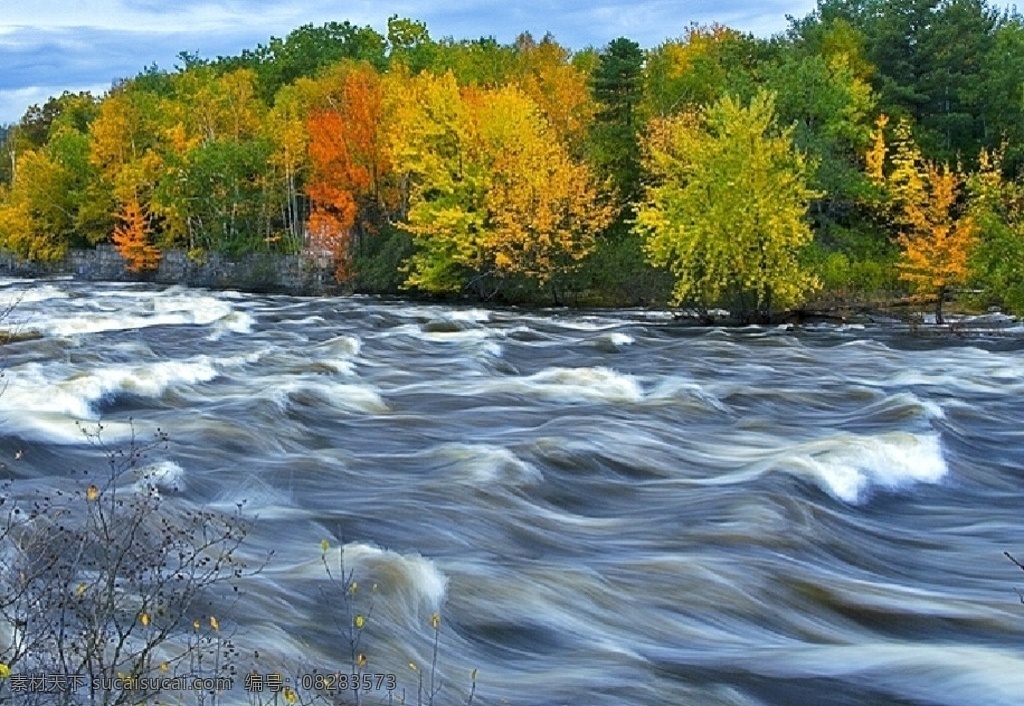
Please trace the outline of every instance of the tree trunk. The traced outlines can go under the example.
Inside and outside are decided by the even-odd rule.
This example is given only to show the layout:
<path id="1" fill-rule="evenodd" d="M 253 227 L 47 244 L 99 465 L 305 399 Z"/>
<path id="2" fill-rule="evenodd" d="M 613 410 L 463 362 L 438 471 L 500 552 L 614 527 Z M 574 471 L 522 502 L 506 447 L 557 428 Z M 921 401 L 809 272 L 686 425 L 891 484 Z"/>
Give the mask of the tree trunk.
<path id="1" fill-rule="evenodd" d="M 947 287 L 943 286 L 938 289 L 936 304 L 935 315 L 937 325 L 944 325 L 944 321 L 942 307 L 943 309 L 943 303 Z"/>

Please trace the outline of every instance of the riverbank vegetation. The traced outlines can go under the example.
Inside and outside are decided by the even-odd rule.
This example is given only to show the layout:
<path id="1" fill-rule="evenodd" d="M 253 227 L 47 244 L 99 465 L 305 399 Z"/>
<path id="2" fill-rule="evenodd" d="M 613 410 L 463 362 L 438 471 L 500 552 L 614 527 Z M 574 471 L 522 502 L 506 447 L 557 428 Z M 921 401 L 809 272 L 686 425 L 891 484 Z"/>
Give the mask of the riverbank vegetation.
<path id="1" fill-rule="evenodd" d="M 941 304 L 955 294 L 972 306 L 1024 311 L 1024 100 L 1024 18 L 980 0 L 824 0 L 780 36 L 759 38 L 724 27 L 680 24 L 681 35 L 646 49 L 625 37 L 600 48 L 572 49 L 524 34 L 509 45 L 490 39 L 435 39 L 420 21 L 391 17 L 386 34 L 345 22 L 305 27 L 235 56 L 208 59 L 184 53 L 172 72 L 153 66 L 100 96 L 67 93 L 29 109 L 21 121 L 3 130 L 0 169 L 0 245 L 29 260 L 59 260 L 68 248 L 115 242 L 135 271 L 152 269 L 167 248 L 184 248 L 199 260 L 207 253 L 295 252 L 333 256 L 338 280 L 357 290 L 587 305 L 676 304 L 703 311 L 722 306 L 753 320 L 786 308 L 843 306 L 913 295 Z"/>

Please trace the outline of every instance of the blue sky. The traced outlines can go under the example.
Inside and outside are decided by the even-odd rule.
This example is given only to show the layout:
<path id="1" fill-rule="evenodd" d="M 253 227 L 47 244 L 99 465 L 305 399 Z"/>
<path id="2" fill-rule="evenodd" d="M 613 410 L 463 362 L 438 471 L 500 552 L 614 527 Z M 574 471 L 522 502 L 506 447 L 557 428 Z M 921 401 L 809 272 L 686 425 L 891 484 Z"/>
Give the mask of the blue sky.
<path id="1" fill-rule="evenodd" d="M 574 49 L 603 46 L 616 37 L 627 36 L 650 48 L 667 38 L 679 36 L 690 22 L 717 22 L 764 37 L 787 28 L 786 14 L 802 18 L 815 6 L 814 0 L 575 0 L 465 0 L 461 2 L 370 0 L 327 1 L 323 0 L 137 0 L 0 0 L 0 124 L 17 122 L 27 107 L 65 90 L 105 92 L 115 79 L 134 75 L 152 63 L 172 69 L 179 51 L 197 52 L 206 57 L 234 54 L 305 24 L 347 20 L 384 31 L 388 16 L 395 14 L 425 21 L 433 37 L 473 38 L 490 35 L 506 43 L 525 30 L 539 37 L 550 31 L 560 43 Z"/>

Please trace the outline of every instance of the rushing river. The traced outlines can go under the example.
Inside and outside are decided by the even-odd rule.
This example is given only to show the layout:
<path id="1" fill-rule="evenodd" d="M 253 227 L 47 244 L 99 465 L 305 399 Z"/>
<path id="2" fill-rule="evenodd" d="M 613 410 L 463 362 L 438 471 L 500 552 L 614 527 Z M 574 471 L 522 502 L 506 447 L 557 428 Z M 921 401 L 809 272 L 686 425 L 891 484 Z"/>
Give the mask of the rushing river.
<path id="1" fill-rule="evenodd" d="M 167 502 L 229 510 L 240 501 L 257 521 L 242 550 L 252 558 L 275 552 L 222 622 L 233 622 L 236 642 L 275 661 L 344 668 L 347 658 L 321 562 L 321 540 L 344 544 L 347 565 L 379 586 L 365 640 L 372 664 L 412 684 L 408 662 L 430 663 L 432 612 L 441 611 L 439 674 L 447 684 L 438 703 L 464 703 L 474 667 L 479 675 L 474 703 L 543 706 L 889 704 L 996 705 L 1024 704 L 1024 610 L 1014 590 L 1024 579 L 1002 552 L 1024 554 L 1024 346 L 1021 338 L 926 339 L 896 330 L 834 326 L 790 332 L 769 327 L 728 330 L 681 327 L 663 313 L 490 310 L 352 298 L 313 299 L 59 280 L 3 280 L 0 298 L 17 304 L 9 320 L 44 336 L 3 347 L 6 387 L 0 399 L 0 470 L 18 483 L 57 483 L 68 467 L 103 463 L 74 422 L 104 420 L 108 442 L 124 441 L 131 417 L 138 432 L 165 429 L 171 444 L 149 461 L 160 471 Z"/>

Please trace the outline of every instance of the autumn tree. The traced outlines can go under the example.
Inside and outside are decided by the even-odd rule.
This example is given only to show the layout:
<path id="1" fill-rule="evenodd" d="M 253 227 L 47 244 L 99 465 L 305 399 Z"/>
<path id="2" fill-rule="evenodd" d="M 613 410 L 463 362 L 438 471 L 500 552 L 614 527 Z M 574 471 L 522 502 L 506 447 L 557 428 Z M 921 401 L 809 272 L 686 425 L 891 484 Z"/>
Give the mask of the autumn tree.
<path id="1" fill-rule="evenodd" d="M 924 159 L 912 136 L 909 123 L 901 120 L 895 128 L 894 145 L 890 169 L 885 170 L 885 157 L 888 151 L 883 132 L 888 120 L 884 116 L 877 122 L 873 146 L 868 156 L 868 175 L 885 190 L 899 233 L 901 258 L 898 264 L 901 279 L 907 281 L 916 291 L 932 293 L 936 298 L 935 323 L 943 324 L 943 302 L 952 287 L 964 284 L 968 280 L 970 257 L 977 238 L 977 225 L 973 217 L 962 206 L 965 178 L 959 169 Z"/>
<path id="2" fill-rule="evenodd" d="M 98 176 L 89 161 L 89 138 L 71 126 L 59 126 L 42 148 L 28 150 L 19 155 L 17 171 L 5 197 L 0 200 L 0 245 L 30 260 L 53 261 L 61 259 L 69 247 L 90 245 L 109 235 L 103 214 L 96 215 L 96 206 L 106 204 L 102 190 L 97 188 Z"/>
<path id="3" fill-rule="evenodd" d="M 581 152 L 589 129 L 593 123 L 597 106 L 588 88 L 588 73 L 572 62 L 573 54 L 567 49 L 558 44 L 551 35 L 545 35 L 538 44 L 528 33 L 517 38 L 514 48 L 514 65 L 512 71 L 512 81 L 537 104 L 551 128 L 576 152 Z"/>
<path id="4" fill-rule="evenodd" d="M 65 207 L 69 176 L 66 170 L 42 150 L 28 150 L 21 155 L 15 178 L 0 206 L 0 245 L 25 258 L 36 261 L 57 261 L 63 257 L 68 245 L 66 235 L 73 227 L 73 221 Z"/>
<path id="5" fill-rule="evenodd" d="M 100 105 L 98 114 L 89 130 L 89 163 L 99 173 L 102 198 L 91 199 L 92 208 L 97 211 L 96 218 L 104 215 L 106 224 L 103 238 L 109 238 L 124 214 L 123 207 L 136 199 L 148 204 L 148 219 L 162 218 L 174 224 L 182 206 L 158 200 L 156 193 L 161 181 L 178 177 L 177 164 L 170 156 L 174 154 L 174 144 L 183 138 L 171 129 L 176 113 L 169 99 L 138 88 L 131 82 L 126 82 L 110 93 Z"/>
<path id="6" fill-rule="evenodd" d="M 596 181 L 589 167 L 573 157 L 528 97 L 509 87 L 495 95 L 483 96 L 487 102 L 479 119 L 485 143 L 494 153 L 493 178 L 485 202 L 491 220 L 483 244 L 493 256 L 495 268 L 500 272 L 512 272 L 524 275 L 541 284 L 547 284 L 557 275 L 570 271 L 593 249 L 596 235 L 610 223 L 615 211 L 599 193 Z"/>
<path id="7" fill-rule="evenodd" d="M 239 141 L 256 137 L 260 132 L 266 108 L 258 96 L 256 72 L 250 69 L 239 69 L 218 75 L 211 66 L 201 66 L 178 74 L 173 78 L 178 107 L 175 115 L 184 125 L 188 134 L 204 142 L 229 139 Z"/>
<path id="8" fill-rule="evenodd" d="M 644 141 L 644 168 L 651 181 L 636 208 L 636 230 L 646 239 L 646 252 L 653 264 L 669 268 L 675 277 L 674 300 L 705 311 L 718 303 L 731 304 L 739 316 L 768 320 L 774 310 L 797 304 L 815 285 L 815 279 L 799 264 L 798 252 L 813 239 L 807 221 L 807 208 L 814 193 L 808 186 L 806 158 L 792 146 L 792 129 L 779 130 L 774 123 L 773 95 L 761 92 L 747 106 L 728 96 L 700 112 L 689 112 L 653 121 Z"/>
<path id="9" fill-rule="evenodd" d="M 335 259 L 337 277 L 341 282 L 352 275 L 351 262 L 362 238 L 374 231 L 395 200 L 395 196 L 388 182 L 392 167 L 385 134 L 388 126 L 381 83 L 376 71 L 367 64 L 346 69 L 338 96 L 328 101 L 325 107 L 314 109 L 307 122 L 311 174 L 306 189 L 312 201 L 309 230 L 314 246 L 331 252 Z"/>
<path id="10" fill-rule="evenodd" d="M 970 197 L 970 214 L 978 230 L 978 239 L 971 257 L 972 282 L 981 287 L 986 301 L 1006 307 L 1016 312 L 1024 312 L 1024 187 L 1019 180 L 1012 180 L 1004 177 L 1004 150 L 982 151 L 979 161 L 979 170 L 967 180 Z"/>
<path id="11" fill-rule="evenodd" d="M 274 105 L 267 117 L 266 131 L 273 146 L 273 152 L 270 158 L 270 165 L 274 168 L 282 186 L 284 198 L 281 204 L 281 218 L 283 230 L 291 244 L 297 249 L 303 242 L 308 214 L 308 201 L 301 187 L 308 173 L 309 167 L 307 118 L 308 108 L 294 85 L 283 87 L 276 95 Z"/>
<path id="12" fill-rule="evenodd" d="M 147 92 L 134 90 L 130 84 L 125 84 L 111 94 L 101 103 L 97 117 L 90 126 L 90 162 L 98 169 L 119 202 L 126 203 L 139 192 L 148 192 L 159 179 L 164 168 L 163 151 L 165 131 L 159 119 L 168 112 L 168 105 L 157 96 Z"/>
<path id="13" fill-rule="evenodd" d="M 129 270 L 136 273 L 156 269 L 161 257 L 161 251 L 149 241 L 150 228 L 144 211 L 137 198 L 133 198 L 124 206 L 120 216 L 121 223 L 115 227 L 113 234 L 113 241 L 119 252 L 125 260 Z"/>
<path id="14" fill-rule="evenodd" d="M 595 234 L 607 224 L 612 214 L 602 200 L 590 170 L 571 157 L 531 100 L 514 86 L 488 90 L 473 87 L 460 89 L 451 73 L 441 77 L 422 75 L 411 82 L 410 92 L 397 111 L 397 126 L 392 132 L 396 161 L 411 182 L 407 229 L 413 234 L 418 250 L 408 263 L 408 285 L 434 292 L 457 292 L 468 286 L 480 296 L 493 295 L 505 277 L 521 274 L 543 285 L 558 273 L 570 270 L 592 249 Z"/>

